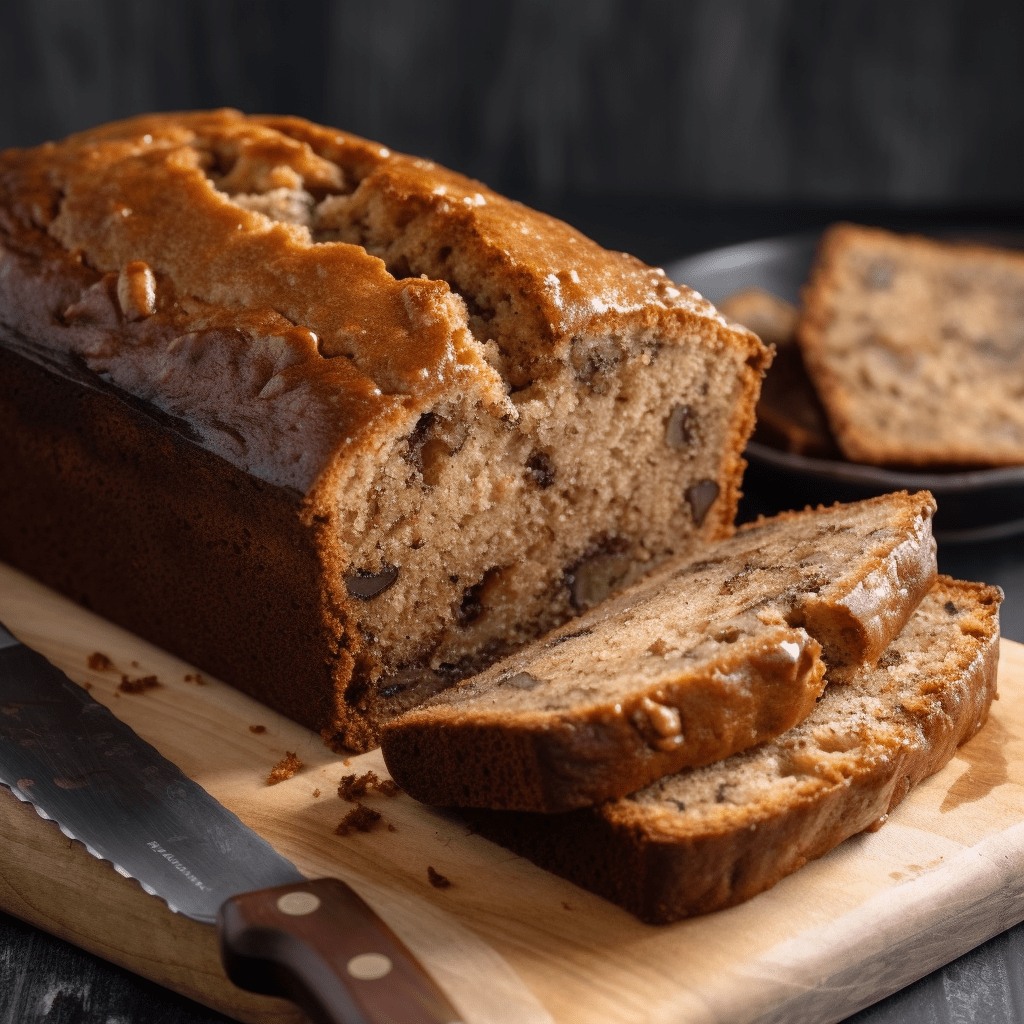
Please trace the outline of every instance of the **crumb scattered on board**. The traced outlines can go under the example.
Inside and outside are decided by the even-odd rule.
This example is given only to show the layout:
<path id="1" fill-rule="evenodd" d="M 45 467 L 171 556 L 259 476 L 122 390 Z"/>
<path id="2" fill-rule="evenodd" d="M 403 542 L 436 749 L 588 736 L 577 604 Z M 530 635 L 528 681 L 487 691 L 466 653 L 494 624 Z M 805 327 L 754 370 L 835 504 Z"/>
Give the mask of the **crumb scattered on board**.
<path id="1" fill-rule="evenodd" d="M 366 794 L 371 789 L 375 790 L 388 797 L 393 797 L 400 792 L 398 785 L 391 779 L 380 779 L 375 772 L 369 771 L 359 776 L 354 774 L 343 776 L 338 787 L 338 796 L 349 802 L 355 802 Z"/>
<path id="2" fill-rule="evenodd" d="M 262 734 L 266 732 L 266 726 L 257 724 L 258 725 L 251 725 L 248 727 L 250 732 L 256 734 Z"/>
<path id="3" fill-rule="evenodd" d="M 301 770 L 304 766 L 303 762 L 299 759 L 296 753 L 286 751 L 285 755 L 271 770 L 267 779 L 267 785 L 273 785 L 291 778 Z"/>
<path id="4" fill-rule="evenodd" d="M 152 689 L 156 688 L 162 685 L 159 680 L 155 675 L 151 675 L 137 678 L 131 678 L 126 675 L 122 675 L 118 688 L 122 692 L 130 694 L 140 694 Z"/>
<path id="5" fill-rule="evenodd" d="M 317 788 L 313 790 L 312 795 L 314 798 L 318 798 L 321 794 L 321 792 L 319 788 Z"/>
<path id="6" fill-rule="evenodd" d="M 87 691 L 92 689 L 92 683 L 88 681 L 84 681 L 81 686 Z"/>
<path id="7" fill-rule="evenodd" d="M 206 681 L 198 671 L 194 673 L 188 673 L 184 675 L 184 681 L 187 682 L 194 683 L 195 685 L 202 686 L 206 685 Z"/>
<path id="8" fill-rule="evenodd" d="M 113 661 L 109 656 L 101 652 L 96 651 L 89 655 L 87 659 L 87 665 L 90 670 L 97 671 L 109 671 L 113 666 Z"/>
<path id="9" fill-rule="evenodd" d="M 342 763 L 346 767 L 351 765 L 351 760 L 346 758 Z"/>
<path id="10" fill-rule="evenodd" d="M 382 817 L 380 813 L 361 804 L 357 804 L 342 820 L 335 830 L 335 834 L 346 837 L 356 831 L 365 832 L 370 832 L 380 821 Z"/>
<path id="11" fill-rule="evenodd" d="M 440 889 L 445 889 L 451 887 L 452 883 L 449 878 L 436 871 L 434 867 L 428 865 L 427 870 L 428 880 L 433 887 Z"/>

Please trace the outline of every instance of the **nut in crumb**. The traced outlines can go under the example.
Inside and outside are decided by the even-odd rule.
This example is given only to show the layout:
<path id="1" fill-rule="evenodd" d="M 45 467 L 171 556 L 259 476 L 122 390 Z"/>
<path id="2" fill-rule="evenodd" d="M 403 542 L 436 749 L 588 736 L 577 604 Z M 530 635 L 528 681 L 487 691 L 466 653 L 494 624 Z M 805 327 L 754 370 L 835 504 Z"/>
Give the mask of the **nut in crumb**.
<path id="1" fill-rule="evenodd" d="M 156 280 L 152 270 L 143 261 L 133 261 L 121 269 L 117 281 L 117 292 L 118 302 L 126 319 L 130 321 L 137 321 L 153 315 L 156 311 Z"/>

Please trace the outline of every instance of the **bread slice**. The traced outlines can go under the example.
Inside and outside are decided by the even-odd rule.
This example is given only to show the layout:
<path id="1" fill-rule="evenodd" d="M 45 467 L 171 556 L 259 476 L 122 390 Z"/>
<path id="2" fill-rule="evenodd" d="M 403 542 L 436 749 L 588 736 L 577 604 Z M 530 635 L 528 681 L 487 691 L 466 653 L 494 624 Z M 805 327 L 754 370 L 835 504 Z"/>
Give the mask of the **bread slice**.
<path id="1" fill-rule="evenodd" d="M 333 746 L 373 746 L 379 723 L 566 619 L 666 558 L 732 533 L 745 445 L 768 349 L 692 292 L 629 256 L 606 251 L 568 226 L 434 164 L 296 117 L 251 117 L 225 110 L 138 117 L 0 158 L 0 548 L 0 557 L 322 733 Z"/>
<path id="2" fill-rule="evenodd" d="M 806 370 L 796 336 L 799 312 L 795 306 L 761 289 L 751 288 L 732 294 L 717 304 L 721 312 L 754 332 L 767 344 L 774 346 L 775 356 L 763 382 L 756 408 L 757 422 L 752 440 L 792 453 L 821 458 L 836 458 L 840 453 L 831 435 L 824 409 Z"/>
<path id="3" fill-rule="evenodd" d="M 479 811 L 465 812 L 479 833 L 622 906 L 648 923 L 663 923 L 728 907 L 750 898 L 859 831 L 878 828 L 917 782 L 941 768 L 983 724 L 997 686 L 999 588 L 941 578 L 875 667 L 861 669 L 845 684 L 830 684 L 809 717 L 779 738 L 720 762 L 667 777 L 624 799 L 562 815 Z"/>
<path id="4" fill-rule="evenodd" d="M 883 652 L 932 584 L 937 570 L 930 521 L 936 505 L 929 493 L 898 493 L 848 505 L 780 515 L 742 528 L 736 536 L 704 552 L 700 560 L 669 563 L 645 581 L 470 680 L 390 723 L 382 733 L 383 753 L 391 775 L 410 795 L 426 803 L 554 812 L 622 796 L 684 766 L 708 763 L 780 734 L 808 714 L 822 687 L 821 647 L 835 675 Z"/>
<path id="5" fill-rule="evenodd" d="M 913 467 L 1024 465 L 1024 253 L 902 236 L 841 223 L 825 233 L 804 297 L 799 339 L 809 373 L 824 404 L 834 435 L 845 456 L 855 462 Z"/>

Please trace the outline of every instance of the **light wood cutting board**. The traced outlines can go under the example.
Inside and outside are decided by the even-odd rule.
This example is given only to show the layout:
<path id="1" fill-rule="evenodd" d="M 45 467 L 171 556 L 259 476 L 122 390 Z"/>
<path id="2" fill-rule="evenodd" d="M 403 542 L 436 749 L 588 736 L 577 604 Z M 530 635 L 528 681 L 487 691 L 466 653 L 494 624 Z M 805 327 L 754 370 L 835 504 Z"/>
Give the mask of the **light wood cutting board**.
<path id="1" fill-rule="evenodd" d="M 839 1019 L 907 984 L 1024 918 L 1024 646 L 1003 641 L 998 701 L 987 725 L 945 769 L 913 792 L 880 832 L 856 837 L 745 905 L 664 928 L 645 926 L 614 906 L 469 833 L 456 817 L 419 806 L 407 797 L 370 796 L 365 802 L 383 815 L 380 828 L 342 838 L 334 830 L 351 806 L 336 795 L 341 776 L 371 769 L 386 776 L 378 751 L 345 760 L 325 749 L 318 737 L 213 679 L 197 685 L 192 667 L 87 612 L 12 570 L 0 565 L 0 621 L 80 683 L 310 876 L 337 875 L 353 885 L 422 959 L 470 1024 L 668 1022 L 739 1024 L 750 1021 L 829 1022 Z M 248 995 L 230 985 L 219 966 L 213 929 L 177 916 L 0 787 L 0 909 L 247 1023 L 299 1021 L 299 1013 L 286 1001 Z M 296 752 L 306 766 L 289 781 L 267 787 L 267 771 L 288 751 Z M 117 690 L 122 674 L 133 678 L 155 675 L 162 684 L 136 696 Z M 112 658 L 114 671 L 91 671 L 86 660 L 95 651 Z M 437 889 L 428 879 L 428 866 L 452 882 Z"/>

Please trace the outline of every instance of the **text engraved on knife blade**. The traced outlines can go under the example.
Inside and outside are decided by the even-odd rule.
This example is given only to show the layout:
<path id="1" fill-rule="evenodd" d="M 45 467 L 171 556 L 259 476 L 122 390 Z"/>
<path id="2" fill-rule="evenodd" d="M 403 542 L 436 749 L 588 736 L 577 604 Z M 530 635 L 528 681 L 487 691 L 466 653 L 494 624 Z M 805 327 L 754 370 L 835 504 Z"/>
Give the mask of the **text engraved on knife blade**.
<path id="1" fill-rule="evenodd" d="M 181 872 L 188 881 L 204 892 L 212 891 L 213 887 L 205 884 L 189 870 L 187 866 L 181 862 L 169 851 L 164 848 L 156 841 L 150 841 L 146 845 L 169 862 L 177 870 Z"/>

